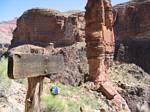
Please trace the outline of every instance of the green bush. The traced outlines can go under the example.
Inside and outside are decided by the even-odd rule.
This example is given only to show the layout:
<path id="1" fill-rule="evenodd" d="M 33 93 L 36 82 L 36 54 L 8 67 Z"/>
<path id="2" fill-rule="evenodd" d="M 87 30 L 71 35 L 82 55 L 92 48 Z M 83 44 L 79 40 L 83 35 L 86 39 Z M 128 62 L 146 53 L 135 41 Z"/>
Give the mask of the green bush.
<path id="1" fill-rule="evenodd" d="M 65 108 L 66 110 L 65 106 L 66 106 L 64 101 L 62 101 L 57 97 L 50 95 L 42 97 L 42 102 L 44 106 L 43 109 L 44 107 L 44 112 L 65 112 Z"/>

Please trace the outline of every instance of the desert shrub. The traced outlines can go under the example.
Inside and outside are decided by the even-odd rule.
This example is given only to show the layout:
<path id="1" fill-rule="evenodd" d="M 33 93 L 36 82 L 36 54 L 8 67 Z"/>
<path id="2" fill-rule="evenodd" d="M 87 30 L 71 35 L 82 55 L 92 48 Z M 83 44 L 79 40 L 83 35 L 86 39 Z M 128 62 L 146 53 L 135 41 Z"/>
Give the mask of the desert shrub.
<path id="1" fill-rule="evenodd" d="M 47 96 L 42 97 L 43 109 L 42 111 L 45 112 L 80 112 L 80 106 L 78 102 L 77 101 L 69 100 L 70 99 L 66 100 L 65 99 L 58 96 L 55 96 L 49 95 Z"/>
<path id="2" fill-rule="evenodd" d="M 43 107 L 43 112 L 65 112 L 65 106 L 66 106 L 64 101 L 63 101 L 56 97 L 51 95 L 46 96 L 42 97 L 42 101 L 43 105 L 42 103 Z"/>

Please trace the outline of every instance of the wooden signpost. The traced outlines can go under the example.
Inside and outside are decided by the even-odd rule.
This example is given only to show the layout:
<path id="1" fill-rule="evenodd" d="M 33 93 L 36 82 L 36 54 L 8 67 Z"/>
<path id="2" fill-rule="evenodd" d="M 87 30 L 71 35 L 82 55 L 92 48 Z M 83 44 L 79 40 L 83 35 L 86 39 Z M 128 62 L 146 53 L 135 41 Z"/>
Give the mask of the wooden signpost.
<path id="1" fill-rule="evenodd" d="M 31 46 L 26 47 L 22 47 L 21 49 L 15 48 L 15 50 L 10 50 L 10 54 L 8 60 L 8 74 L 9 78 L 14 79 L 28 78 L 28 87 L 25 104 L 25 112 L 40 112 L 40 99 L 41 93 L 43 89 L 43 81 L 44 77 L 48 75 L 53 73 L 57 73 L 63 70 L 64 64 L 64 60 L 62 55 L 56 55 L 49 52 L 49 53 L 40 52 L 48 49 L 44 48 L 36 49 L 38 48 Z M 32 51 L 37 51 L 35 52 Z"/>
<path id="2" fill-rule="evenodd" d="M 33 54 L 17 53 L 13 54 L 13 55 L 9 57 L 8 74 L 9 78 L 16 79 L 31 77 L 44 76 L 52 73 L 56 73 L 60 70 L 62 70 L 63 66 L 63 56 L 61 55 L 49 55 Z"/>

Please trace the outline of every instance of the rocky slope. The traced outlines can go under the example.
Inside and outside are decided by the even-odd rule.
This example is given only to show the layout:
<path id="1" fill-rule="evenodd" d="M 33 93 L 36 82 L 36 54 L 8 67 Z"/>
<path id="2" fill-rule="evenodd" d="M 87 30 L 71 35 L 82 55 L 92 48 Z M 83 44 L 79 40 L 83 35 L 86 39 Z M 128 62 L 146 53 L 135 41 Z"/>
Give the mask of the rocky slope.
<path id="1" fill-rule="evenodd" d="M 16 27 L 16 19 L 9 21 L 4 22 L 6 21 L 2 22 L 0 22 L 0 43 L 6 43 L 10 44 L 12 37 L 12 33 L 13 31 Z"/>
<path id="2" fill-rule="evenodd" d="M 114 102 L 109 100 L 99 92 L 91 90 L 92 85 L 93 84 L 88 82 L 84 84 L 83 83 L 78 86 L 73 87 L 73 86 L 61 84 L 57 82 L 53 83 L 47 78 L 45 78 L 44 83 L 44 91 L 42 97 L 42 111 L 47 112 L 51 110 L 55 110 L 55 112 L 64 112 L 64 110 L 66 110 L 65 112 L 70 112 L 71 109 L 72 111 L 73 112 L 99 112 L 99 110 L 106 112 L 116 112 L 115 108 L 114 107 Z M 149 112 L 150 106 L 150 78 L 149 74 L 145 73 L 142 69 L 137 66 L 133 64 L 114 64 L 110 69 L 109 71 L 111 80 L 118 91 L 126 100 L 132 112 Z M 2 60 L 0 63 L 0 67 L 2 66 L 4 67 L 3 72 L 0 69 L 0 85 L 1 83 L 0 90 L 0 112 L 23 112 L 24 110 L 24 103 L 26 92 L 26 87 L 18 83 L 19 81 L 15 82 L 10 80 L 5 76 L 6 74 L 7 63 L 2 64 Z M 58 86 L 60 91 L 58 96 L 53 97 L 50 93 L 49 89 L 52 85 L 56 85 Z M 128 112 L 124 106 L 120 112 Z M 75 79 L 70 79 L 73 80 L 77 80 Z"/>
<path id="3" fill-rule="evenodd" d="M 114 64 L 110 69 L 109 76 L 112 81 L 116 87 L 116 88 L 118 91 L 123 97 L 127 102 L 128 105 L 132 112 L 135 112 L 143 108 L 149 109 L 150 107 L 150 95 L 149 97 L 150 91 L 150 76 L 149 74 L 144 72 L 141 68 L 134 64 L 120 64 L 114 63 Z M 88 71 L 87 61 L 86 56 L 85 48 L 85 44 L 80 42 L 76 44 L 68 47 L 61 48 L 61 53 L 63 53 L 66 61 L 65 62 L 65 70 L 61 73 L 49 76 L 50 79 L 57 82 L 59 81 L 63 83 L 64 84 L 78 85 L 82 85 L 87 79 L 89 74 Z M 148 112 L 150 110 L 146 111 Z"/>
<path id="4" fill-rule="evenodd" d="M 26 93 L 26 89 L 23 85 L 18 83 L 14 81 L 12 81 L 11 84 L 11 86 L 7 88 L 1 88 L 0 97 L 0 112 L 22 112 L 24 111 L 25 99 Z M 1 90 L 3 89 L 4 91 Z"/>
<path id="5" fill-rule="evenodd" d="M 131 112 L 149 112 L 150 110 L 150 75 L 144 72 L 141 68 L 134 64 L 128 64 L 122 63 L 124 64 L 114 64 L 110 69 L 110 79 L 121 89 L 118 89 L 118 92 L 124 97 L 127 102 L 128 105 L 131 110 Z"/>
<path id="6" fill-rule="evenodd" d="M 150 71 L 149 69 L 150 65 L 150 58 L 149 60 L 150 53 L 149 51 L 150 47 L 150 43 L 149 45 L 150 39 L 150 20 L 149 22 L 150 14 L 149 12 L 150 8 L 150 1 L 148 0 L 132 0 L 132 1 L 114 6 L 114 10 L 117 12 L 115 26 L 114 26 L 116 37 L 116 55 L 117 59 L 127 62 L 132 63 L 134 63 L 142 67 L 145 71 L 149 73 Z"/>
<path id="7" fill-rule="evenodd" d="M 0 112 L 23 112 L 24 108 L 24 104 L 26 91 L 25 86 L 16 82 L 12 80 L 8 79 L 7 74 L 7 59 L 4 58 L 0 60 Z"/>

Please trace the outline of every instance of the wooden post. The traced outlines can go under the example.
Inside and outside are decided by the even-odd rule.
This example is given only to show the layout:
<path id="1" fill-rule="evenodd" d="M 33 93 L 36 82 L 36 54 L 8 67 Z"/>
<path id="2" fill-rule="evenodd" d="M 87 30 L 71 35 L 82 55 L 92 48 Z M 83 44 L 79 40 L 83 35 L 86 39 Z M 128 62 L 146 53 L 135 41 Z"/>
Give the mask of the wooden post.
<path id="1" fill-rule="evenodd" d="M 42 76 L 38 76 L 40 77 L 36 77 L 28 78 L 28 88 L 26 97 L 25 106 L 25 112 L 40 112 L 40 98 L 43 88 L 43 81 L 44 77 Z"/>

